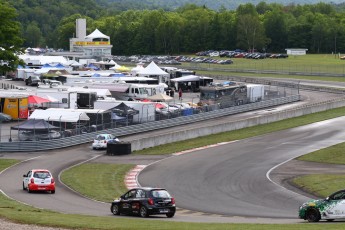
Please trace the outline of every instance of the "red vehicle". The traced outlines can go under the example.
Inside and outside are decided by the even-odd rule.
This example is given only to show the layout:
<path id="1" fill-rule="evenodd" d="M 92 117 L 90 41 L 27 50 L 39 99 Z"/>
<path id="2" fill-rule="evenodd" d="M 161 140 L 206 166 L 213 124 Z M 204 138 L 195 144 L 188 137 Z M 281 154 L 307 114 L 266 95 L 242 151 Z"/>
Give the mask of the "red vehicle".
<path id="1" fill-rule="evenodd" d="M 23 190 L 27 190 L 29 194 L 33 191 L 50 191 L 53 195 L 55 192 L 55 181 L 52 175 L 49 170 L 45 169 L 33 169 L 28 172 L 28 173 L 23 175 L 24 179 L 23 180 Z"/>

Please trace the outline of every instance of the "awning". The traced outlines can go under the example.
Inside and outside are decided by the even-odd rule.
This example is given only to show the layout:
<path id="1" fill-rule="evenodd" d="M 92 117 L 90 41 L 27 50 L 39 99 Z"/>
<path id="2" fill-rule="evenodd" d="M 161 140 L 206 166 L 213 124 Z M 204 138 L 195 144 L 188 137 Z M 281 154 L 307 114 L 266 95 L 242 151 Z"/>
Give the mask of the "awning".
<path id="1" fill-rule="evenodd" d="M 48 99 L 44 98 L 34 95 L 30 95 L 29 97 L 28 95 L 28 103 L 31 104 L 41 104 L 47 102 L 52 102 Z"/>
<path id="2" fill-rule="evenodd" d="M 83 121 L 87 121 L 90 120 L 90 119 L 85 112 L 64 111 L 48 110 L 41 110 L 37 109 L 33 111 L 34 112 L 30 115 L 29 119 L 43 119 L 46 121 L 51 121 L 70 122 L 78 122 L 79 120 Z"/>

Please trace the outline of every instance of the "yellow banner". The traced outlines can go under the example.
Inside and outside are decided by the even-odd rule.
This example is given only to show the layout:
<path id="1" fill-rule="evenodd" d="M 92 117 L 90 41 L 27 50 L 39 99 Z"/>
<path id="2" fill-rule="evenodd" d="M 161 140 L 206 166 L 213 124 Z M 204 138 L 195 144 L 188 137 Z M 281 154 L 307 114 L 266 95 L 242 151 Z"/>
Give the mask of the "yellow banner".
<path id="1" fill-rule="evenodd" d="M 80 42 L 75 42 L 75 45 L 86 46 L 90 46 L 105 45 L 110 45 L 110 42 L 108 41 L 90 42 L 88 41 L 78 41 Z"/>

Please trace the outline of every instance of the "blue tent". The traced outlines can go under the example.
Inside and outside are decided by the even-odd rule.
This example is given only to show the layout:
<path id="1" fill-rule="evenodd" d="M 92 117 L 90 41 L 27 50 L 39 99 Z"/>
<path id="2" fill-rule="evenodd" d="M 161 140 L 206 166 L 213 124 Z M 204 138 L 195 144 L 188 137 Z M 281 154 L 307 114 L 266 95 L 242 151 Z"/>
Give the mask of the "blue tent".
<path id="1" fill-rule="evenodd" d="M 122 73 L 113 73 L 108 76 L 110 77 L 123 77 L 126 75 Z"/>
<path id="2" fill-rule="evenodd" d="M 60 63 L 56 65 L 55 68 L 66 68 Z"/>
<path id="3" fill-rule="evenodd" d="M 96 66 L 92 64 L 90 64 L 86 67 L 91 68 L 95 70 L 99 70 L 101 69 Z"/>
<path id="4" fill-rule="evenodd" d="M 52 66 L 46 63 L 46 64 L 43 65 L 42 68 L 51 68 Z"/>
<path id="5" fill-rule="evenodd" d="M 93 77 L 101 77 L 101 75 L 97 73 L 96 73 L 91 76 Z"/>

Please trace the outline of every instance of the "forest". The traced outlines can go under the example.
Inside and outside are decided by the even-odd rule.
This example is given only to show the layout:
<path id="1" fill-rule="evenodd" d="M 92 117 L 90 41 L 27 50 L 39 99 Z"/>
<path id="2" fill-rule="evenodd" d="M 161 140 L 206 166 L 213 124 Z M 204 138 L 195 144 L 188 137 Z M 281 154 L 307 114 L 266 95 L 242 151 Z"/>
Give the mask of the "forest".
<path id="1" fill-rule="evenodd" d="M 256 5 L 262 0 L 200 0 L 96 0 L 98 4 L 108 7 L 115 8 L 119 10 L 138 9 L 156 9 L 160 8 L 166 10 L 174 10 L 186 4 L 194 4 L 200 6 L 206 6 L 206 7 L 214 10 L 218 10 L 223 7 L 227 9 L 236 9 L 239 5 L 249 3 L 253 3 L 251 4 Z M 276 3 L 288 5 L 291 4 L 315 4 L 321 1 L 319 0 L 266 0 L 265 3 Z M 345 1 L 341 0 L 322 0 L 322 2 L 328 3 L 339 4 Z"/>
<path id="2" fill-rule="evenodd" d="M 6 0 L 16 9 L 21 27 L 21 35 L 24 40 L 23 47 L 44 47 L 69 49 L 69 39 L 75 35 L 75 22 L 77 18 L 86 18 L 88 34 L 97 28 L 103 33 L 110 36 L 113 47 L 112 55 L 149 54 L 172 54 L 193 53 L 203 50 L 232 50 L 236 49 L 251 50 L 256 50 L 264 52 L 285 52 L 285 48 L 307 48 L 309 53 L 330 53 L 345 52 L 345 11 L 343 5 L 335 5 L 331 3 L 323 3 L 299 5 L 292 4 L 286 5 L 275 3 L 260 2 L 255 5 L 248 3 L 242 4 L 233 10 L 221 7 L 217 10 L 211 9 L 205 6 L 198 6 L 194 4 L 187 4 L 173 10 L 161 9 L 147 9 L 135 10 L 126 8 L 112 7 L 117 1 L 103 0 Z"/>

